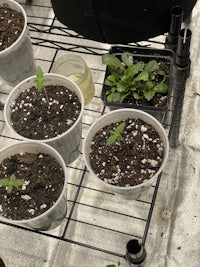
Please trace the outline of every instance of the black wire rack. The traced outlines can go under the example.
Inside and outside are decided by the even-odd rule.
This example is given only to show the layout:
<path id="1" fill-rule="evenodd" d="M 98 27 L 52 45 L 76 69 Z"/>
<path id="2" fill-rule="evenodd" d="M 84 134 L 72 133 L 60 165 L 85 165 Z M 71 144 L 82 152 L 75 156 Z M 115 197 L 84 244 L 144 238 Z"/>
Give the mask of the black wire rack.
<path id="1" fill-rule="evenodd" d="M 131 201 L 120 200 L 114 195 L 105 191 L 91 179 L 91 176 L 85 166 L 82 155 L 76 161 L 68 166 L 68 173 L 69 177 L 68 186 L 68 211 L 67 216 L 61 226 L 59 226 L 59 234 L 53 231 L 41 232 L 37 231 L 17 225 L 6 223 L 2 221 L 0 223 L 5 224 L 36 235 L 41 235 L 45 236 L 49 239 L 55 239 L 63 241 L 68 248 L 76 246 L 76 253 L 81 254 L 84 249 L 84 257 L 92 257 L 94 251 L 98 252 L 104 257 L 112 258 L 118 261 L 125 261 L 126 247 L 127 242 L 132 239 L 136 239 L 145 246 L 149 230 L 160 181 L 161 175 L 157 178 L 157 181 L 144 196 L 137 200 Z M 101 55 L 109 50 L 110 46 L 87 40 L 78 34 L 70 30 L 58 22 L 53 13 L 50 1 L 33 1 L 17 1 L 22 4 L 28 15 L 28 26 L 32 42 L 36 56 L 36 62 L 42 66 L 49 73 L 55 60 L 60 55 L 64 53 L 74 53 L 83 56 L 89 65 L 92 72 L 96 90 L 94 98 L 90 104 L 85 107 L 83 119 L 83 138 L 89 127 L 95 120 L 107 111 L 101 99 L 101 90 L 104 78 L 105 68 L 101 63 Z M 6 128 L 4 118 L 1 110 L 0 125 L 1 129 L 0 138 L 1 143 L 11 143 L 17 141 L 9 132 Z M 132 45 L 147 46 L 159 48 L 164 48 L 165 36 L 159 37 L 159 39 Z M 2 103 L 6 98 L 8 93 L 4 92 L 0 92 Z M 170 127 L 170 123 L 165 124 L 166 130 Z M 172 109 L 167 112 L 172 114 Z M 65 266 L 75 266 L 71 264 Z"/>

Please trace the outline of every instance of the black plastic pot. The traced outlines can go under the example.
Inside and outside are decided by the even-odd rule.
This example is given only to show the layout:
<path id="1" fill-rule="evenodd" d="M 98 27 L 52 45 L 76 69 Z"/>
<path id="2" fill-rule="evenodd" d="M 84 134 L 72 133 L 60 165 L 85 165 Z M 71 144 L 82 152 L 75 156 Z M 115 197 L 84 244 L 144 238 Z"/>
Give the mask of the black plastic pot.
<path id="1" fill-rule="evenodd" d="M 169 74 L 166 82 L 168 85 L 168 89 L 166 105 L 161 107 L 157 107 L 148 105 L 144 105 L 132 104 L 124 102 L 122 103 L 112 102 L 108 102 L 106 98 L 106 91 L 108 87 L 105 83 L 105 80 L 110 73 L 109 72 L 108 68 L 106 68 L 105 76 L 102 90 L 101 97 L 105 105 L 107 106 L 112 110 L 122 108 L 130 108 L 139 109 L 149 113 L 161 122 L 163 122 L 167 112 L 169 104 L 172 91 L 173 77 L 173 70 L 174 54 L 172 50 L 164 49 L 160 49 L 144 47 L 126 46 L 121 45 L 119 46 L 112 46 L 109 53 L 121 58 L 121 54 L 124 52 L 129 52 L 133 54 L 133 59 L 147 63 L 152 60 L 156 60 L 158 62 L 167 62 L 169 66 Z"/>
<path id="2" fill-rule="evenodd" d="M 138 1 L 134 0 L 127 0 L 123 1 L 119 0 L 89 0 L 85 1 L 81 0 L 51 0 L 52 6 L 55 14 L 58 20 L 72 30 L 78 33 L 88 39 L 113 44 L 126 44 L 140 41 L 144 41 L 156 36 L 162 35 L 168 31 L 170 22 L 170 9 L 174 6 L 178 5 L 182 7 L 184 11 L 183 21 L 187 18 L 198 0 L 151 0 L 153 1 L 143 0 Z"/>

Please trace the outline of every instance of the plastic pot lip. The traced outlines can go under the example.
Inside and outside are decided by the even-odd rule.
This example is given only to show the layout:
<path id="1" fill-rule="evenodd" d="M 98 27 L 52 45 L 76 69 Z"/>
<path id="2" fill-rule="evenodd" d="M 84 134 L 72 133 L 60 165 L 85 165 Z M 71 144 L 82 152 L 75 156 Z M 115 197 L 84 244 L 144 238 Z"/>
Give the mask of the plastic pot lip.
<path id="1" fill-rule="evenodd" d="M 73 85 L 73 86 L 78 92 L 80 96 L 81 102 L 80 100 L 81 106 L 81 108 L 80 113 L 77 119 L 73 125 L 66 131 L 59 135 L 52 138 L 46 139 L 30 139 L 20 135 L 15 130 L 11 125 L 8 118 L 7 117 L 8 110 L 10 109 L 10 100 L 12 97 L 24 83 L 29 83 L 27 82 L 31 81 L 36 78 L 36 75 L 31 76 L 22 81 L 16 86 L 14 88 L 8 96 L 4 108 L 4 118 L 9 129 L 13 132 L 18 136 L 18 138 L 28 141 L 35 141 L 39 143 L 46 143 L 53 142 L 61 138 L 74 129 L 77 125 L 81 119 L 83 114 L 84 108 L 84 100 L 83 95 L 80 89 L 76 83 L 72 81 L 68 78 L 62 75 L 53 73 L 44 73 L 44 77 L 49 78 L 53 78 L 53 79 L 57 77 L 62 79 Z"/>
<path id="2" fill-rule="evenodd" d="M 27 17 L 26 13 L 24 9 L 18 2 L 11 0 L 0 0 L 0 5 L 6 3 L 8 3 L 8 6 L 10 2 L 12 4 L 11 8 L 15 10 L 14 5 L 19 9 L 22 14 L 24 18 L 24 27 L 19 37 L 18 38 L 13 44 L 2 51 L 0 52 L 0 56 L 2 56 L 10 50 L 12 50 L 14 46 L 15 46 L 21 41 L 22 35 L 23 37 L 26 33 L 27 27 Z"/>
<path id="3" fill-rule="evenodd" d="M 65 176 L 63 188 L 61 193 L 60 194 L 60 195 L 54 204 L 47 210 L 43 213 L 35 217 L 28 219 L 19 220 L 15 220 L 9 219 L 5 217 L 0 215 L 0 219 L 7 222 L 12 223 L 20 224 L 29 223 L 33 222 L 47 215 L 50 213 L 62 198 L 64 196 L 66 188 L 67 188 L 67 171 L 65 163 L 63 159 L 59 153 L 53 148 L 49 145 L 44 143 L 40 144 L 38 142 L 30 141 L 21 141 L 21 142 L 10 145 L 7 146 L 0 150 L 0 154 L 8 149 L 11 149 L 19 146 L 23 147 L 25 145 L 32 145 L 36 146 L 40 148 L 41 146 L 46 149 L 46 151 L 47 155 L 49 150 L 54 153 L 55 153 L 56 157 L 55 157 L 56 161 L 60 164 L 64 172 L 64 176 Z M 59 163 L 56 158 L 57 157 L 58 157 L 60 162 Z"/>
<path id="4" fill-rule="evenodd" d="M 145 187 L 152 184 L 156 178 L 160 175 L 167 161 L 169 153 L 169 141 L 166 133 L 163 127 L 160 122 L 151 115 L 143 111 L 136 109 L 125 108 L 123 109 L 118 109 L 110 112 L 101 116 L 89 129 L 83 142 L 83 154 L 86 166 L 89 171 L 100 183 L 108 188 L 114 192 L 118 191 L 122 193 L 129 192 L 130 190 L 130 194 L 133 190 L 140 189 L 141 187 Z M 164 145 L 164 157 L 161 165 L 157 172 L 148 180 L 140 184 L 134 186 L 126 187 L 118 187 L 107 183 L 100 179 L 95 173 L 91 167 L 90 163 L 87 156 L 88 151 L 87 146 L 88 138 L 90 142 L 91 141 L 94 135 L 90 136 L 90 131 L 92 131 L 100 122 L 104 121 L 104 119 L 109 117 L 115 115 L 123 113 L 124 111 L 124 113 L 129 112 L 130 114 L 129 118 L 133 117 L 134 118 L 140 118 L 140 115 L 144 116 L 150 119 L 150 121 L 154 122 L 156 123 L 162 134 L 159 134 L 161 137 L 163 141 Z M 138 114 L 135 116 L 131 116 L 131 114 Z M 119 121 L 122 119 L 119 119 L 115 121 Z M 104 125 L 108 125 L 110 123 L 108 123 Z M 151 124 L 151 122 L 147 123 Z"/>

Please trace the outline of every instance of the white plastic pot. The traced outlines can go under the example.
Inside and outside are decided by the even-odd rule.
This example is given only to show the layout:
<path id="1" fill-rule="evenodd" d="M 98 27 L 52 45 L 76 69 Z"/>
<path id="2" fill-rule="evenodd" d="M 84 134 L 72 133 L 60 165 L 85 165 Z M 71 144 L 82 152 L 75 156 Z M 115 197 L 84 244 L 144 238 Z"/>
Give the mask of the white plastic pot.
<path id="1" fill-rule="evenodd" d="M 83 144 L 83 153 L 86 165 L 89 171 L 99 183 L 105 187 L 111 192 L 115 193 L 122 197 L 126 199 L 136 199 L 145 191 L 150 188 L 150 187 L 155 180 L 162 171 L 166 163 L 168 157 L 169 149 L 169 141 L 164 129 L 157 119 L 145 112 L 135 109 L 125 108 L 127 109 L 120 109 L 112 111 L 109 113 L 104 115 L 97 120 L 89 129 Z M 138 185 L 127 187 L 121 187 L 112 185 L 105 182 L 98 177 L 93 170 L 91 166 L 89 157 L 91 142 L 95 134 L 101 129 L 105 126 L 115 122 L 117 122 L 129 118 L 136 118 L 140 119 L 149 124 L 153 126 L 160 136 L 164 144 L 164 157 L 161 165 L 159 169 L 155 175 L 148 180 L 143 182 L 143 183 Z"/>
<path id="2" fill-rule="evenodd" d="M 27 26 L 27 16 L 22 6 L 15 1 L 11 0 L 0 0 L 0 6 L 7 4 L 10 8 L 15 10 L 23 14 L 24 18 L 24 27 L 22 32 L 18 39 L 11 46 L 0 52 L 0 76 L 8 85 L 12 87 L 16 85 L 21 81 L 30 76 L 34 75 L 35 71 L 35 64 L 33 54 L 33 50 Z"/>
<path id="3" fill-rule="evenodd" d="M 72 126 L 72 127 L 62 134 L 56 137 L 48 139 L 40 140 L 33 140 L 39 143 L 44 143 L 48 144 L 56 149 L 60 153 L 64 160 L 66 164 L 73 162 L 80 154 L 80 148 L 82 144 L 81 142 L 82 132 L 82 117 L 84 106 L 84 101 L 82 93 L 79 87 L 72 81 L 66 77 L 58 74 L 44 74 L 44 78 L 46 79 L 45 85 L 58 85 L 67 87 L 71 91 L 75 92 L 81 104 L 81 108 L 79 116 L 76 121 Z M 7 125 L 17 138 L 31 141 L 31 139 L 26 138 L 18 134 L 12 126 L 11 124 L 10 115 L 11 110 L 10 108 L 12 104 L 21 92 L 32 87 L 32 86 L 36 86 L 35 81 L 36 76 L 31 76 L 20 83 L 15 87 L 9 95 L 5 104 L 4 113 L 5 121 Z"/>
<path id="4" fill-rule="evenodd" d="M 11 145 L 7 146 L 0 151 L 0 162 L 1 162 L 8 157 L 16 154 L 23 153 L 44 153 L 49 155 L 53 157 L 60 165 L 64 171 L 65 179 L 64 185 L 61 193 L 59 197 L 52 207 L 50 208 L 42 214 L 36 217 L 30 219 L 22 220 L 13 220 L 0 216 L 0 220 L 15 224 L 19 224 L 23 226 L 27 226 L 39 230 L 49 230 L 54 228 L 58 226 L 64 219 L 66 215 L 67 211 L 67 172 L 64 160 L 62 158 L 58 152 L 50 146 L 45 144 L 40 144 L 36 142 L 29 142 L 23 141 L 25 142 L 21 142 Z"/>

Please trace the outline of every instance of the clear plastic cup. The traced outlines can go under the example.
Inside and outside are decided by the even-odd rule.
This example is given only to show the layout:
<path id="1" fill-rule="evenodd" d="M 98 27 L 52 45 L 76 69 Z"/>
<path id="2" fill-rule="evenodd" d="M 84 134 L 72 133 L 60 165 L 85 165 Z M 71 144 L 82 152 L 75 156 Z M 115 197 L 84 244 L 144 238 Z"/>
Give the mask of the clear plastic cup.
<path id="1" fill-rule="evenodd" d="M 95 91 L 95 87 L 92 78 L 91 72 L 83 58 L 79 57 L 81 56 L 71 54 L 67 54 L 60 57 L 54 62 L 51 72 L 63 75 L 67 77 L 76 83 L 82 91 L 84 99 L 84 104 L 87 105 L 92 99 L 94 95 Z"/>

